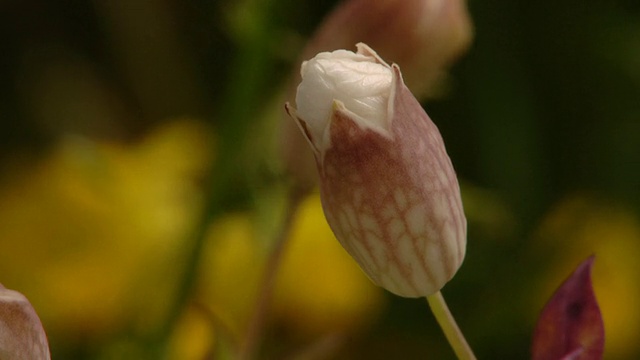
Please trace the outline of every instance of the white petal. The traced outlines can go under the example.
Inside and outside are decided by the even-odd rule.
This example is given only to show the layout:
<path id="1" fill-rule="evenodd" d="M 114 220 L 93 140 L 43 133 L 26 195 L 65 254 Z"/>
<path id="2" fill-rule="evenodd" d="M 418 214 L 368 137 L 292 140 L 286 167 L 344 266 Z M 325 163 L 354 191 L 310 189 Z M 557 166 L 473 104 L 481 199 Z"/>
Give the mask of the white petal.
<path id="1" fill-rule="evenodd" d="M 296 103 L 298 116 L 305 120 L 314 139 L 323 139 L 331 117 L 334 101 L 340 101 L 348 111 L 354 115 L 354 119 L 360 126 L 375 128 L 388 129 L 387 110 L 392 83 L 392 72 L 388 65 L 381 63 L 373 56 L 358 54 L 345 50 L 338 50 L 333 52 L 323 52 L 303 64 L 301 69 L 302 81 L 298 87 L 296 98 Z"/>

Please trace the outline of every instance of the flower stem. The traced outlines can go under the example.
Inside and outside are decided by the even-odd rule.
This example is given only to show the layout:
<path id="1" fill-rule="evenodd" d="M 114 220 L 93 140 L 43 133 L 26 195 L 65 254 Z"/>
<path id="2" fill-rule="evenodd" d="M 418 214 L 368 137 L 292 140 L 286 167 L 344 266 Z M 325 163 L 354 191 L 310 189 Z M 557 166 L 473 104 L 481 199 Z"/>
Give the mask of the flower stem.
<path id="1" fill-rule="evenodd" d="M 279 229 L 276 235 L 274 247 L 269 255 L 258 294 L 253 309 L 253 313 L 251 317 L 244 337 L 238 350 L 237 360 L 249 360 L 255 358 L 255 353 L 260 344 L 266 316 L 268 312 L 271 301 L 272 294 L 276 281 L 278 271 L 284 255 L 295 213 L 302 197 L 301 193 L 293 191 L 288 197 L 283 220 Z"/>
<path id="2" fill-rule="evenodd" d="M 444 333 L 449 343 L 453 349 L 459 360 L 475 360 L 476 358 L 459 328 L 448 307 L 440 291 L 426 297 L 430 307 L 436 319 Z"/>

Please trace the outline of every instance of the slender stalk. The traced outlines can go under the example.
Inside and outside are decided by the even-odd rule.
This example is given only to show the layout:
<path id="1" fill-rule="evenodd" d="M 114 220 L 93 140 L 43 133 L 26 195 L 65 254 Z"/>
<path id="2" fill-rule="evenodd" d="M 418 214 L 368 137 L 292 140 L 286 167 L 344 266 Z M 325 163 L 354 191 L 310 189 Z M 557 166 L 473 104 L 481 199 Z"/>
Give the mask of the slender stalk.
<path id="1" fill-rule="evenodd" d="M 459 360 L 475 360 L 476 358 L 459 328 L 448 307 L 440 291 L 426 297 L 430 307 L 436 319 L 444 333 L 449 343 L 453 349 Z"/>
<path id="2" fill-rule="evenodd" d="M 303 194 L 296 192 L 292 192 L 292 194 L 288 197 L 283 220 L 275 238 L 275 243 L 267 261 L 260 288 L 253 309 L 253 313 L 248 325 L 247 331 L 238 351 L 237 360 L 249 360 L 253 359 L 260 344 L 265 321 L 270 305 L 273 291 L 276 281 L 278 271 L 285 251 L 294 217 Z"/>

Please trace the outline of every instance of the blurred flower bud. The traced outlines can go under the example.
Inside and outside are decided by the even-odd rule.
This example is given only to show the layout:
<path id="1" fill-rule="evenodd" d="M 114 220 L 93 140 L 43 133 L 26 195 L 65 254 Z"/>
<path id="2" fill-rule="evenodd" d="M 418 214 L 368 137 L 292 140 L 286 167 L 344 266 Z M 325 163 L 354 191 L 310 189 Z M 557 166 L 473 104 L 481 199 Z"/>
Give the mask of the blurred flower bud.
<path id="1" fill-rule="evenodd" d="M 314 153 L 320 179 L 321 198 L 326 218 L 338 240 L 375 283 L 400 296 L 411 297 L 427 296 L 440 290 L 454 275 L 463 261 L 466 244 L 466 224 L 457 179 L 438 130 L 404 83 L 398 65 L 389 66 L 368 46 L 359 43 L 357 53 L 342 50 L 320 54 L 302 65 L 302 80 L 296 95 L 297 110 L 287 103 L 286 110 L 298 124 Z"/>
<path id="2" fill-rule="evenodd" d="M 472 23 L 464 0 L 349 0 L 343 2 L 324 20 L 308 42 L 301 55 L 301 59 L 308 59 L 321 52 L 352 47 L 353 43 L 364 42 L 376 49 L 380 56 L 400 65 L 407 80 L 407 86 L 420 98 L 432 96 L 437 92 L 437 86 L 446 73 L 447 67 L 461 55 L 470 45 L 473 35 Z M 315 185 L 315 170 L 309 166 L 311 157 L 303 143 L 293 135 L 297 130 L 288 122 L 284 122 L 282 134 L 282 150 L 288 172 L 293 175 L 298 186 L 306 189 Z M 300 81 L 300 77 L 294 76 L 289 91 L 289 98 L 293 97 L 295 87 Z"/>
<path id="3" fill-rule="evenodd" d="M 470 45 L 473 35 L 472 23 L 468 13 L 465 0 L 353 0 L 345 1 L 332 12 L 321 24 L 303 51 L 302 58 L 307 59 L 320 52 L 349 47 L 358 42 L 368 43 L 382 57 L 400 65 L 407 79 L 407 85 L 413 93 L 428 96 L 439 78 L 450 63 L 458 58 Z"/>
<path id="4" fill-rule="evenodd" d="M 45 360 L 50 358 L 48 343 L 45 333 L 39 318 L 31 305 L 25 296 L 16 291 L 7 289 L 0 283 L 0 359 L 31 360 Z"/>

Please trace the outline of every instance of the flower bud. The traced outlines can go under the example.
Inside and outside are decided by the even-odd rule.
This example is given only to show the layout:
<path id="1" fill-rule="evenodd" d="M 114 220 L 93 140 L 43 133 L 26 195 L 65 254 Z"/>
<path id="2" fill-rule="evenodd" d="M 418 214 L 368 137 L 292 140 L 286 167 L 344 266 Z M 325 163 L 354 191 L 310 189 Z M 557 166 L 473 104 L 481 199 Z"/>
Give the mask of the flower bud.
<path id="1" fill-rule="evenodd" d="M 473 28 L 465 0 L 347 0 L 342 2 L 324 19 L 303 49 L 301 59 L 308 59 L 321 52 L 350 47 L 354 43 L 363 42 L 372 46 L 383 57 L 401 65 L 407 80 L 407 86 L 420 98 L 432 97 L 441 92 L 442 79 L 446 79 L 447 68 L 464 53 L 470 45 L 473 37 Z M 311 157 L 302 140 L 291 136 L 297 132 L 290 122 L 283 122 L 280 150 L 284 159 L 287 172 L 291 174 L 297 186 L 308 190 L 316 185 Z M 293 97 L 295 86 L 300 80 L 298 76 L 293 76 L 288 96 Z"/>
<path id="2" fill-rule="evenodd" d="M 302 64 L 302 80 L 296 95 L 296 108 L 286 103 L 286 111 L 296 121 L 314 153 L 320 180 L 321 199 L 325 216 L 336 237 L 373 282 L 400 296 L 411 297 L 427 296 L 438 291 L 452 278 L 463 261 L 466 244 L 466 224 L 457 179 L 438 130 L 404 83 L 398 65 L 387 65 L 374 51 L 364 44 L 359 44 L 357 53 L 341 50 L 321 54 Z"/>
<path id="3" fill-rule="evenodd" d="M 50 359 L 48 343 L 43 327 L 35 311 L 25 296 L 16 291 L 7 289 L 0 283 L 0 359 L 41 360 L 46 360 Z"/>

